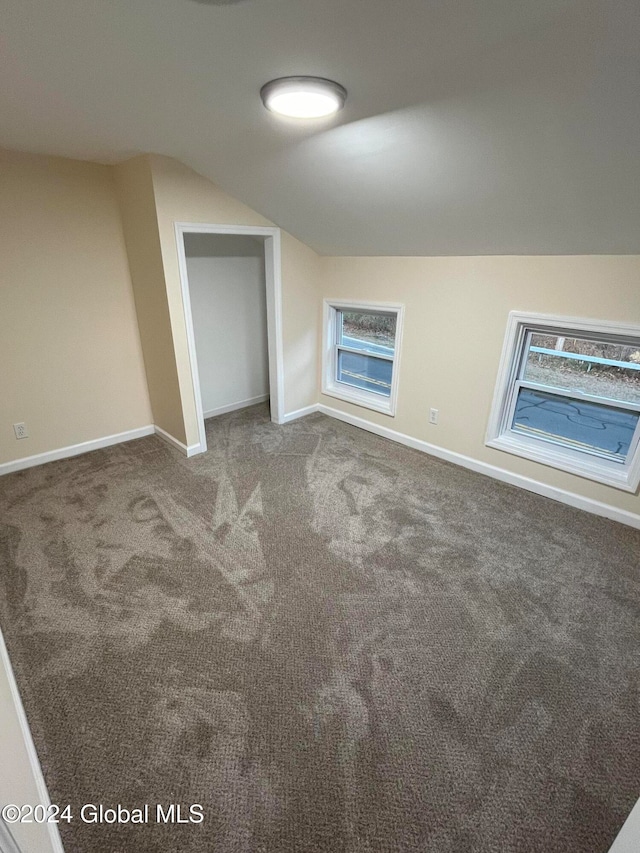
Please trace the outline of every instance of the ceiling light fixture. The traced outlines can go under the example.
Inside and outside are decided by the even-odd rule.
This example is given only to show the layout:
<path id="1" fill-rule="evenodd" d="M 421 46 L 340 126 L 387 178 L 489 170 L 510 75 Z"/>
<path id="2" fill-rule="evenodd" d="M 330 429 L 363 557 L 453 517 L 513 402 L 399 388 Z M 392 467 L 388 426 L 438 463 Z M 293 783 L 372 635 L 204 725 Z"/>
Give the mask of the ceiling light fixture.
<path id="1" fill-rule="evenodd" d="M 347 92 L 340 84 L 324 78 L 305 76 L 294 76 L 275 79 L 265 84 L 259 92 L 264 105 L 270 111 L 283 116 L 306 119 L 326 117 L 335 113 L 342 109 L 345 103 Z"/>

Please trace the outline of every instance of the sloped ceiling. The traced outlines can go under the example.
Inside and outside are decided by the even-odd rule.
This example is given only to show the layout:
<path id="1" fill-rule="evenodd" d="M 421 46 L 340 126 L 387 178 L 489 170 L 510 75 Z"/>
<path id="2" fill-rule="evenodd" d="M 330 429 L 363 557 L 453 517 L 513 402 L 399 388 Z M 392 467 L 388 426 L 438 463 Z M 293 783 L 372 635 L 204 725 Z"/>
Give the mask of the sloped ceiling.
<path id="1" fill-rule="evenodd" d="M 0 92 L 0 144 L 7 147 L 112 163 L 149 150 L 177 158 L 324 254 L 389 254 L 640 253 L 640 3 L 622 0 L 206 0 L 3 0 L 1 9 Z M 267 79 L 290 74 L 313 74 L 337 79 L 349 92 L 346 110 L 329 122 L 303 123 L 279 120 L 263 109 L 257 93 Z"/>

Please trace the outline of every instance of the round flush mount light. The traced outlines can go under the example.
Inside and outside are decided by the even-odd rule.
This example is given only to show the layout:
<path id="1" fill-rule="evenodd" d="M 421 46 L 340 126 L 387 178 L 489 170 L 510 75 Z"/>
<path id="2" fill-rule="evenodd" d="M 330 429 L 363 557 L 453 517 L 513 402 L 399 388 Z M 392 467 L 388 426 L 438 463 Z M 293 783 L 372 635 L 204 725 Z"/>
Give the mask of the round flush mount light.
<path id="1" fill-rule="evenodd" d="M 283 116 L 306 119 L 320 118 L 332 115 L 342 109 L 345 103 L 347 92 L 340 84 L 324 78 L 305 76 L 295 76 L 275 79 L 265 84 L 259 92 L 264 105 L 270 111 Z"/>

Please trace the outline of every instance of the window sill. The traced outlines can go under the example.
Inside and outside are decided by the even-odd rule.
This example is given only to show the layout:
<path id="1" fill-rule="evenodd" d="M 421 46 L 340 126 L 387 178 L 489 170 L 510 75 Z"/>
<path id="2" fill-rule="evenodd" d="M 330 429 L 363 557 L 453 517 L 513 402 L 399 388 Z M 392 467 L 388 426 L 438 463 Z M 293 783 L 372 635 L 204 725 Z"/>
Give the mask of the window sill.
<path id="1" fill-rule="evenodd" d="M 640 481 L 640 471 L 634 471 L 631 467 L 595 457 L 591 457 L 559 447 L 518 436 L 507 432 L 485 442 L 488 447 L 510 453 L 541 464 L 628 492 L 635 493 Z"/>
<path id="2" fill-rule="evenodd" d="M 348 386 L 329 385 L 322 388 L 322 393 L 340 400 L 387 415 L 391 417 L 395 417 L 395 409 L 392 407 L 391 400 L 383 398 L 378 395 L 368 393 L 365 391 L 359 392 L 355 389 L 348 389 Z"/>

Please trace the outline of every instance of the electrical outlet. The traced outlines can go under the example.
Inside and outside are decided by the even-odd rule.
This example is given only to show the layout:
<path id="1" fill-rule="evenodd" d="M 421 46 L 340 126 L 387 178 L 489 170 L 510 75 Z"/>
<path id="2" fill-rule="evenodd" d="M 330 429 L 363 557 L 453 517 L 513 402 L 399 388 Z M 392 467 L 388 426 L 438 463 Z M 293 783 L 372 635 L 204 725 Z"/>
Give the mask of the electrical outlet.
<path id="1" fill-rule="evenodd" d="M 25 423 L 17 423 L 13 425 L 16 439 L 24 439 L 29 437 L 28 431 Z"/>
<path id="2" fill-rule="evenodd" d="M 430 408 L 429 415 L 429 424 L 437 425 L 438 421 L 439 414 L 439 410 L 435 408 Z"/>

